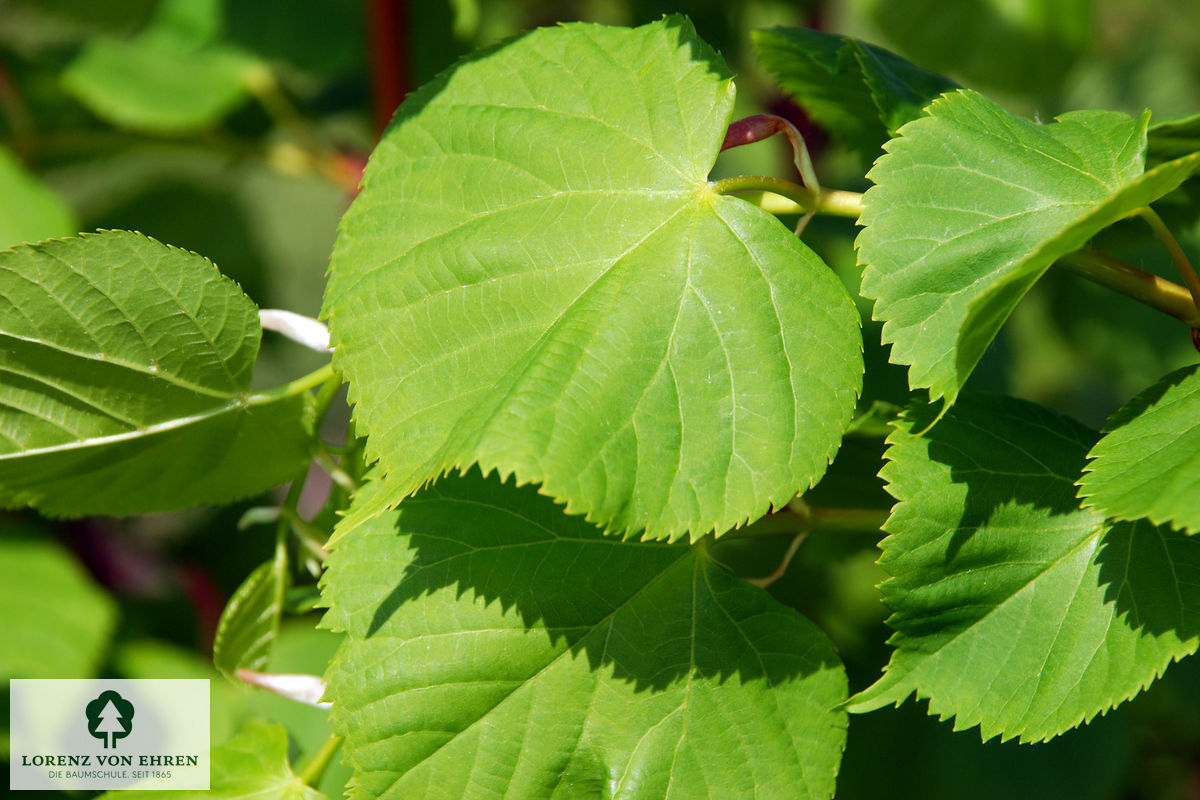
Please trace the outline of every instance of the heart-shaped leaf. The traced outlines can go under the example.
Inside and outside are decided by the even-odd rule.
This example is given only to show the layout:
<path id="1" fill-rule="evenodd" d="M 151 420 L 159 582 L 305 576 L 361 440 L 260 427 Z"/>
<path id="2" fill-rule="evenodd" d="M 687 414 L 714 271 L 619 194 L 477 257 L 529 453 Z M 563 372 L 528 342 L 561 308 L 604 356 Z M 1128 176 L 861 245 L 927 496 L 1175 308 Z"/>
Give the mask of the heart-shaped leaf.
<path id="1" fill-rule="evenodd" d="M 1079 494 L 1087 504 L 1113 519 L 1136 520 L 1144 517 L 1156 524 L 1170 524 L 1190 533 L 1200 532 L 1200 367 L 1194 365 L 1175 371 L 1133 399 L 1108 421 L 1103 436 L 1089 454 L 1091 460 L 1079 484 Z"/>
<path id="2" fill-rule="evenodd" d="M 963 91 L 944 96 L 933 104 L 927 116 L 906 125 L 868 175 L 877 184 L 866 192 L 857 246 L 863 269 L 862 294 L 876 300 L 874 317 L 884 322 L 882 335 L 895 362 L 910 365 L 909 382 L 913 388 L 928 388 L 931 398 L 952 401 L 1016 304 L 1055 260 L 1083 246 L 1094 234 L 1176 188 L 1200 166 L 1200 152 L 1144 171 L 1147 114 L 1136 120 L 1114 112 L 1071 112 L 1044 126 L 1016 117 L 977 93 Z"/>
<path id="3" fill-rule="evenodd" d="M 252 394 L 249 385 L 261 334 L 255 305 L 207 259 L 133 233 L 114 231 L 0 251 L 0 457 L 0 507 L 31 506 L 51 516 L 146 513 L 228 501 L 260 492 L 293 476 L 307 462 L 314 432 L 312 395 L 288 389 Z"/>
<path id="4" fill-rule="evenodd" d="M 935 428 L 918 438 L 911 432 L 927 427 L 933 415 L 929 407 L 910 414 L 892 435 L 884 476 L 899 503 L 887 523 L 881 565 L 892 576 L 882 586 L 885 602 L 893 609 L 894 653 L 881 680 L 850 700 L 850 711 L 865 711 L 900 702 L 914 692 L 929 700 L 930 714 L 955 718 L 955 730 L 979 725 L 984 740 L 997 735 L 1029 741 L 1049 739 L 1137 694 L 1176 660 L 1195 651 L 1200 640 L 1200 540 L 1142 522 L 1110 525 L 1095 511 L 1079 508 L 1074 486 L 1094 435 L 1079 424 L 1032 404 L 1010 399 L 964 395 Z"/>
<path id="5" fill-rule="evenodd" d="M 341 532 L 322 582 L 329 612 L 323 624 L 349 632 L 327 675 L 335 729 L 346 736 L 345 755 L 355 770 L 353 798 L 613 797 L 640 798 L 829 798 L 845 738 L 845 675 L 828 639 L 810 622 L 712 561 L 701 546 L 621 541 L 567 514 L 532 487 L 517 487 L 473 470 L 464 476 L 451 476 L 402 503 L 398 510 Z"/>
<path id="6" fill-rule="evenodd" d="M 446 471 L 476 464 L 531 483 L 607 528 L 672 538 L 725 530 L 782 504 L 819 478 L 835 452 L 861 382 L 861 345 L 855 308 L 835 276 L 775 218 L 741 200 L 716 194 L 707 179 L 732 111 L 733 85 L 726 69 L 685 20 L 671 18 L 633 30 L 579 24 L 538 31 L 465 61 L 407 100 L 371 159 L 361 193 L 346 216 L 334 255 L 324 310 L 331 324 L 336 363 L 349 380 L 359 422 L 385 487 L 377 505 L 360 504 L 358 519 L 375 514 Z"/>

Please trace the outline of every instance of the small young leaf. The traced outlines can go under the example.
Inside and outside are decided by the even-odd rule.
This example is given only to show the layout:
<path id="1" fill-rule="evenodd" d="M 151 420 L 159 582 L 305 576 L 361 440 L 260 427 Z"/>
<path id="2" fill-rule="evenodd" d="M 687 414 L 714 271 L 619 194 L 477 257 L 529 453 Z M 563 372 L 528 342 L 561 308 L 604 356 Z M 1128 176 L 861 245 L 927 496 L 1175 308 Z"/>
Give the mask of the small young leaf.
<path id="1" fill-rule="evenodd" d="M 206 259 L 133 233 L 114 231 L 0 251 L 0 427 L 0 507 L 30 506 L 52 516 L 142 513 L 224 502 L 254 494 L 288 479 L 308 461 L 313 432 L 312 397 L 306 392 L 250 393 L 249 383 L 261 336 L 255 305 Z"/>
<path id="2" fill-rule="evenodd" d="M 280 549 L 274 558 L 255 569 L 238 588 L 228 602 L 220 618 L 213 646 L 213 663 L 227 677 L 234 678 L 238 669 L 243 668 L 258 671 L 265 670 L 269 661 L 270 647 L 277 635 L 289 582 L 286 550 Z"/>
<path id="3" fill-rule="evenodd" d="M 892 576 L 882 586 L 885 601 L 896 613 L 889 619 L 896 648 L 881 680 L 850 700 L 850 711 L 861 712 L 901 702 L 912 693 L 929 700 L 929 711 L 943 719 L 954 715 L 956 731 L 978 725 L 985 740 L 995 736 L 1032 741 L 1049 739 L 1134 696 L 1174 661 L 1195 651 L 1200 633 L 1200 541 L 1144 522 L 1108 525 L 1099 514 L 1079 507 L 1074 488 L 1093 434 L 1076 423 L 1037 406 L 1012 399 L 966 395 L 922 438 L 912 435 L 927 426 L 933 414 L 928 408 L 910 413 L 892 436 L 884 476 L 898 502 L 889 521 L 880 564 Z"/>
<path id="4" fill-rule="evenodd" d="M 249 75 L 256 62 L 243 52 L 215 41 L 220 17 L 220 0 L 163 0 L 155 20 L 133 39 L 97 37 L 89 41 L 63 74 L 64 86 L 92 111 L 115 125 L 155 133 L 182 133 L 213 125 L 246 97 Z"/>
<path id="5" fill-rule="evenodd" d="M 283 726 L 251 719 L 236 737 L 212 750 L 210 790 L 172 791 L 168 796 L 173 800 L 315 800 L 326 800 L 326 795 L 304 784 L 293 772 L 288 759 L 288 736 Z M 155 800 L 164 796 L 162 791 L 121 790 L 101 795 L 102 800 Z"/>
<path id="6" fill-rule="evenodd" d="M 1102 437 L 1089 454 L 1090 461 L 1079 483 L 1079 494 L 1086 504 L 1112 519 L 1135 520 L 1145 517 L 1155 524 L 1170 524 L 1189 533 L 1200 532 L 1200 366 L 1194 365 L 1173 372 L 1129 402 L 1109 420 Z"/>
<path id="7" fill-rule="evenodd" d="M 909 381 L 912 388 L 928 388 L 930 397 L 951 403 L 1015 305 L 1056 259 L 1081 247 L 1099 231 L 1180 186 L 1200 165 L 1200 152 L 1144 171 L 1147 115 L 1135 120 L 1114 112 L 1072 112 L 1045 126 L 1018 118 L 976 92 L 948 94 L 933 104 L 928 115 L 904 127 L 868 175 L 877 184 L 866 192 L 857 246 L 863 267 L 862 294 L 876 300 L 874 317 L 884 321 L 883 336 L 895 362 L 910 365 Z"/>
<path id="8" fill-rule="evenodd" d="M 73 211 L 60 196 L 24 168 L 9 149 L 0 145 L 0 249 L 28 242 L 34 242 L 53 237 L 68 236 L 77 232 L 78 228 Z"/>
<path id="9" fill-rule="evenodd" d="M 354 798 L 393 797 L 449 798 L 512 797 L 742 798 L 761 797 L 824 798 L 831 796 L 845 736 L 845 675 L 830 643 L 813 624 L 713 562 L 699 546 L 621 541 L 569 515 L 530 486 L 520 488 L 474 471 L 444 478 L 388 514 L 341 533 L 322 583 L 330 610 L 323 624 L 349 632 L 327 675 L 335 729 L 346 735 L 346 757 L 356 770 Z"/>
<path id="10" fill-rule="evenodd" d="M 0 539 L 0 573 L 4 578 L 0 592 L 0 619 L 4 620 L 3 646 L 0 650 L 0 680 L 15 678 L 84 678 L 93 675 L 108 644 L 116 622 L 117 608 L 111 598 L 93 582 L 75 558 L 54 542 L 20 534 L 9 528 Z"/>
<path id="11" fill-rule="evenodd" d="M 862 366 L 857 314 L 841 284 L 814 254 L 773 217 L 740 199 L 716 194 L 707 180 L 733 110 L 733 85 L 725 67 L 685 20 L 672 18 L 632 30 L 580 24 L 535 31 L 497 50 L 476 54 L 408 99 L 372 157 L 361 193 L 342 223 L 325 300 L 338 365 L 349 381 L 359 423 L 386 487 L 376 505 L 358 504 L 357 519 L 376 514 L 446 471 L 478 464 L 530 483 L 607 528 L 668 538 L 724 531 L 784 503 L 819 478 L 836 450 L 860 385 Z"/>
<path id="12" fill-rule="evenodd" d="M 753 32 L 752 37 L 756 53 L 764 66 L 796 100 L 812 118 L 840 142 L 850 146 L 872 161 L 879 154 L 881 145 L 905 123 L 915 118 L 939 95 L 959 87 L 947 78 L 920 68 L 888 51 L 851 38 L 802 28 L 778 28 Z"/>

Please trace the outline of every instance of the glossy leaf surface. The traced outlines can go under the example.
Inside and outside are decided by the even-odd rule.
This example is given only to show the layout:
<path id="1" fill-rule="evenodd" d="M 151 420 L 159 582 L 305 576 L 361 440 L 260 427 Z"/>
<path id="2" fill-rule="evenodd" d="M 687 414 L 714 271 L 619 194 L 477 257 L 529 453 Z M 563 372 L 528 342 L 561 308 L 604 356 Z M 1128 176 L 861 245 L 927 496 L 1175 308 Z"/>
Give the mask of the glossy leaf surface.
<path id="1" fill-rule="evenodd" d="M 734 90 L 727 69 L 684 20 L 670 19 L 632 30 L 578 24 L 534 31 L 498 50 L 475 55 L 408 99 L 372 157 L 360 196 L 346 216 L 332 262 L 325 305 L 338 365 L 349 380 L 360 424 L 386 487 L 375 506 L 359 506 L 359 519 L 377 513 L 442 473 L 474 464 L 541 485 L 543 491 L 605 527 L 666 539 L 726 530 L 785 502 L 819 478 L 835 451 L 861 383 L 861 346 L 855 309 L 836 277 L 775 218 L 739 199 L 715 194 L 707 180 L 730 117 Z"/>
<path id="2" fill-rule="evenodd" d="M 607 536 L 534 491 L 472 473 L 448 477 L 402 503 L 398 510 L 346 531 L 335 545 L 322 586 L 331 609 L 323 624 L 349 633 L 327 676 L 335 728 L 347 736 L 345 753 L 357 772 L 355 798 L 614 797 L 637 798 L 823 798 L 831 796 L 844 739 L 845 675 L 830 643 L 812 623 L 711 561 L 703 549 L 663 543 L 634 543 Z"/>

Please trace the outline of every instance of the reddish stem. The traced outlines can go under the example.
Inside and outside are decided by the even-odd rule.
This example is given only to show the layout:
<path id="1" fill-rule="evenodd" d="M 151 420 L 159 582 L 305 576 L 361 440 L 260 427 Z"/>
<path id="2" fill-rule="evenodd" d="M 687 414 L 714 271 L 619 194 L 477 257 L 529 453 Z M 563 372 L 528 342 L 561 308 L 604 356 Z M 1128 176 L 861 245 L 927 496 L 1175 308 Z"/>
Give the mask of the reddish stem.
<path id="1" fill-rule="evenodd" d="M 404 26 L 404 0 L 369 0 L 368 13 L 372 78 L 372 98 L 374 115 L 378 132 L 382 133 L 397 108 L 403 100 L 407 91 L 409 75 Z"/>

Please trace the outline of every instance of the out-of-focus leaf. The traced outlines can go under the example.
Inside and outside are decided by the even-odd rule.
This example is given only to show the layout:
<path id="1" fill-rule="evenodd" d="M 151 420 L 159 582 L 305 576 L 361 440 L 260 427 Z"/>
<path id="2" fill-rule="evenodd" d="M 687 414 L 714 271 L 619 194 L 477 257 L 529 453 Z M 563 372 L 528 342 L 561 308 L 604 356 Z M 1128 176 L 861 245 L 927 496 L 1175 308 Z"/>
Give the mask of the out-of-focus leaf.
<path id="1" fill-rule="evenodd" d="M 89 41 L 63 75 L 64 86 L 84 105 L 114 125 L 155 133 L 182 133 L 211 126 L 243 100 L 257 68 L 255 60 L 243 51 L 220 42 L 220 0 L 164 0 L 152 24 L 130 40 L 100 36 Z"/>
<path id="2" fill-rule="evenodd" d="M 888 51 L 853 38 L 801 28 L 778 28 L 753 32 L 752 37 L 759 59 L 806 112 L 839 142 L 853 147 L 870 161 L 879 154 L 880 146 L 905 123 L 915 118 L 940 94 L 958 88 L 954 81 L 923 69 Z"/>
<path id="3" fill-rule="evenodd" d="M 0 619 L 4 620 L 0 641 L 0 680 L 15 678 L 84 678 L 93 675 L 108 644 L 117 619 L 116 604 L 90 577 L 70 553 L 52 541 L 7 530 L 0 537 L 0 573 L 4 578 L 0 592 Z"/>
<path id="4" fill-rule="evenodd" d="M 78 231 L 74 213 L 58 194 L 25 169 L 9 149 L 0 145 L 0 249 L 19 244 L 35 242 L 45 239 L 72 235 Z"/>
<path id="5" fill-rule="evenodd" d="M 1030 93 L 1054 91 L 1092 39 L 1092 17 L 1094 0 L 1059 0 L 1050 4 L 1042 0 L 958 0 L 949 4 L 940 0 L 864 0 L 867 13 L 901 52 L 919 60 L 929 68 L 963 77 L 966 81 L 1006 90 Z"/>
<path id="6" fill-rule="evenodd" d="M 245 725 L 240 733 L 228 742 L 212 750 L 210 790 L 160 791 L 113 791 L 100 796 L 106 800 L 160 800 L 165 794 L 173 800 L 326 800 L 326 795 L 306 785 L 294 774 L 288 759 L 288 738 L 284 727 L 253 719 Z"/>

